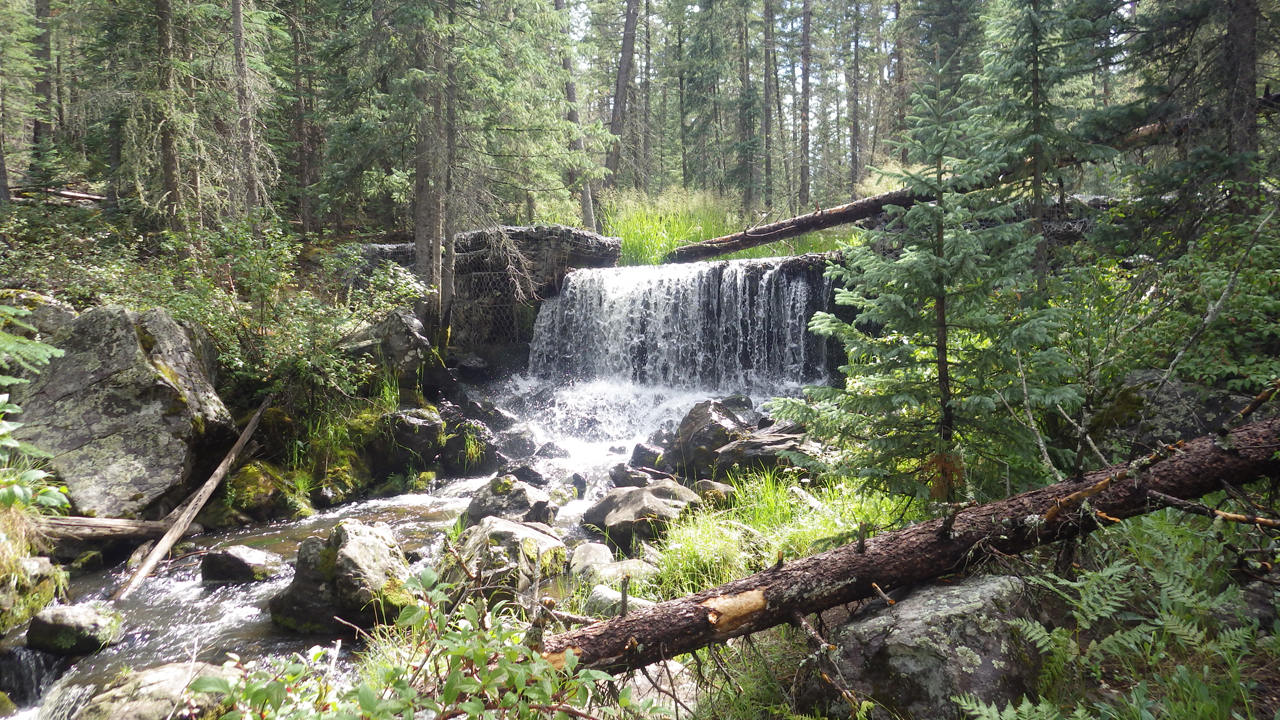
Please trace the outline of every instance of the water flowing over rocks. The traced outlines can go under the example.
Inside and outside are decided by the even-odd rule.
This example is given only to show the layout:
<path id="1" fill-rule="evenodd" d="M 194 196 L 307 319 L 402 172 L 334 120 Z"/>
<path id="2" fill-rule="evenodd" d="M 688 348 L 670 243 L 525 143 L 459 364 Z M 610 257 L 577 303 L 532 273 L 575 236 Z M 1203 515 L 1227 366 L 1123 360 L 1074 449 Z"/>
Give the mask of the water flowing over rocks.
<path id="1" fill-rule="evenodd" d="M 201 563 L 201 576 L 203 583 L 214 584 L 256 582 L 267 580 L 281 573 L 284 563 L 283 557 L 275 553 L 242 545 L 234 545 L 205 553 Z"/>
<path id="2" fill-rule="evenodd" d="M 51 454 L 50 466 L 67 486 L 73 504 L 79 513 L 104 517 L 135 517 L 169 492 L 190 482 L 198 466 L 209 458 L 204 450 L 231 440 L 232 420 L 208 378 L 213 356 L 195 332 L 182 328 L 161 308 L 140 315 L 116 305 L 90 309 L 65 327 L 52 341 L 66 352 L 31 380 L 30 385 L 16 387 L 14 401 L 23 407 L 23 425 L 14 436 Z"/>
<path id="3" fill-rule="evenodd" d="M 1020 579 L 1007 576 L 975 576 L 953 584 L 930 584 L 913 588 L 907 596 L 889 607 L 880 602 L 871 610 L 848 621 L 828 633 L 826 638 L 838 648 L 835 659 L 840 675 L 852 691 L 882 704 L 888 711 L 909 717 L 960 720 L 961 714 L 950 698 L 970 693 L 987 703 L 1007 704 L 1033 693 L 1039 670 L 1036 651 L 1019 638 L 1009 621 L 1029 614 L 1026 589 Z M 848 703 L 820 679 L 811 681 L 802 694 L 806 705 L 835 716 L 848 713 Z M 891 717 L 878 710 L 874 717 Z"/>
<path id="4" fill-rule="evenodd" d="M 818 383 L 828 376 L 827 342 L 807 331 L 807 321 L 816 311 L 828 309 L 831 290 L 824 273 L 826 262 L 820 255 L 795 258 L 735 261 L 669 266 L 584 270 L 570 273 L 559 296 L 544 303 L 538 315 L 530 356 L 530 372 L 539 378 L 564 379 L 610 378 L 654 385 L 695 385 L 708 388 L 770 388 L 779 383 Z"/>
<path id="5" fill-rule="evenodd" d="M 86 655 L 97 652 L 120 640 L 123 620 L 120 614 L 104 606 L 83 604 L 79 605 L 48 607 L 33 617 L 27 632 L 27 645 L 32 648 L 55 654 L 70 656 Z"/>
<path id="6" fill-rule="evenodd" d="M 343 625 L 334 619 L 335 615 L 353 624 L 367 628 L 383 622 L 391 622 L 412 599 L 403 585 L 409 576 L 408 561 L 389 531 L 383 527 L 369 526 L 354 520 L 343 520 L 335 527 L 327 540 L 314 536 L 308 538 L 299 546 L 293 582 L 283 592 L 271 598 L 269 605 L 273 621 L 282 627 L 300 632 L 343 632 Z"/>
<path id="7" fill-rule="evenodd" d="M 231 680 L 235 671 L 201 662 L 187 663 L 171 663 L 125 675 L 104 692 L 94 696 L 84 708 L 74 715 L 73 720 L 169 720 L 185 710 L 191 710 L 189 717 L 204 717 L 222 702 L 223 696 L 212 693 L 188 693 L 187 688 L 196 678 L 210 676 L 221 677 Z"/>

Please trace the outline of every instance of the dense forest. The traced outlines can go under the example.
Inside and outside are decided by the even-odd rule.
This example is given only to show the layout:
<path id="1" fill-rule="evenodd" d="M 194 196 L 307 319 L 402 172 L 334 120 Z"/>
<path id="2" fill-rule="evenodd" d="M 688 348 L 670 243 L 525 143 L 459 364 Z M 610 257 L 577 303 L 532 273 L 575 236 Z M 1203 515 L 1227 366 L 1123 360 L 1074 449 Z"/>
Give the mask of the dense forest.
<path id="1" fill-rule="evenodd" d="M 332 585 L 256 596 L 221 614 L 265 617 L 271 633 L 357 630 L 358 656 L 338 645 L 228 664 L 178 696 L 203 718 L 391 718 L 932 717 L 1020 720 L 1280 718 L 1280 528 L 1276 403 L 1280 382 L 1280 151 L 1280 6 L 1272 0 L 409 0 L 0 0 L 0 670 L 29 615 L 68 591 L 64 572 L 157 595 L 201 582 L 181 559 L 216 554 L 228 535 L 198 538 L 143 586 L 168 546 L 133 573 L 120 566 L 147 533 L 180 536 L 189 523 L 283 547 L 297 553 L 285 575 Z M 65 468 L 58 432 L 99 411 L 49 405 L 66 366 L 97 367 L 83 345 L 118 326 L 149 385 L 117 403 L 159 402 L 164 428 L 173 483 L 155 492 L 133 477 L 114 496 Z M 1019 588 L 947 625 L 943 665 L 965 665 L 972 632 L 1001 647 L 986 682 L 941 684 L 918 666 L 891 692 L 858 656 L 860 617 L 917 601 L 929 618 L 971 581 Z M 362 537 L 387 552 L 388 580 L 342 611 L 306 605 L 332 590 L 338 543 Z M 570 226 L 519 230 L 611 250 L 534 280 L 534 251 L 508 226 Z M 630 491 L 666 492 L 625 525 L 599 509 Z M 114 533 L 99 552 L 61 549 L 59 529 L 78 525 Z M 662 424 L 611 433 L 626 401 L 668 413 Z M 531 350 L 535 316 L 555 301 L 563 338 Z M 762 353 L 806 354 L 802 371 L 764 376 Z M 543 527 L 506 550 L 492 520 Z M 599 390 L 592 351 L 630 362 Z M 565 310 L 574 281 L 603 297 L 588 309 Z M 421 537 L 397 523 L 447 507 Z M 504 307 L 502 343 L 462 325 L 494 321 Z M 672 681 L 633 704 L 639 674 Z M 722 257 L 758 259 L 682 270 L 675 263 Z M 193 604 L 225 602 L 230 593 L 187 590 Z M 463 296 L 465 272 L 498 278 Z M 130 624 L 161 612 L 122 604 Z M 1007 598 L 1023 615 L 990 621 Z M 241 652 L 227 640 L 203 661 Z M 536 596 L 557 575 L 557 600 Z M 609 295 L 649 283 L 650 295 Z"/>

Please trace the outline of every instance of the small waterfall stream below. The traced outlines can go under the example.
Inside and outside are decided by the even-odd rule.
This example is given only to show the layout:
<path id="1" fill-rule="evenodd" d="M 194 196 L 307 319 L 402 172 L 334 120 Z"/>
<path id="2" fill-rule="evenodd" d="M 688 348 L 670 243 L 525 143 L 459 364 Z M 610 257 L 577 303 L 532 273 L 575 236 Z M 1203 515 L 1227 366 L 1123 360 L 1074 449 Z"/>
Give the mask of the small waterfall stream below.
<path id="1" fill-rule="evenodd" d="M 708 398 L 745 392 L 758 402 L 825 379 L 829 374 L 826 342 L 805 331 L 812 313 L 829 308 L 831 292 L 822 257 L 809 257 L 576 271 L 569 274 L 560 295 L 545 301 L 537 318 L 527 374 L 466 391 L 473 400 L 487 399 L 518 418 L 539 444 L 555 442 L 567 456 L 519 459 L 546 477 L 553 496 L 574 497 L 570 478 L 575 472 L 589 480 L 586 495 L 563 504 L 554 522 L 570 545 L 588 536 L 578 524 L 583 512 L 609 489 L 608 467 L 627 460 L 634 445 L 661 429 L 672 431 L 692 405 Z M 65 720 L 121 671 L 192 659 L 221 663 L 230 651 L 244 658 L 285 655 L 317 645 L 333 645 L 333 636 L 299 636 L 275 628 L 266 609 L 267 600 L 291 582 L 292 570 L 269 582 L 211 588 L 200 582 L 198 554 L 166 564 L 127 600 L 113 604 L 125 617 L 125 640 L 64 670 L 61 666 L 26 650 L 18 633 L 0 641 L 0 686 L 24 706 L 18 720 Z M 490 476 L 453 480 L 437 491 L 350 503 L 301 520 L 274 523 L 194 538 L 200 550 L 241 543 L 276 552 L 291 560 L 303 538 L 326 533 L 344 517 L 387 524 L 418 566 L 430 565 L 439 554 L 444 533 L 466 509 L 469 495 L 489 480 Z M 128 577 L 128 570 L 118 567 L 74 578 L 69 589 L 69 603 L 104 599 Z"/>

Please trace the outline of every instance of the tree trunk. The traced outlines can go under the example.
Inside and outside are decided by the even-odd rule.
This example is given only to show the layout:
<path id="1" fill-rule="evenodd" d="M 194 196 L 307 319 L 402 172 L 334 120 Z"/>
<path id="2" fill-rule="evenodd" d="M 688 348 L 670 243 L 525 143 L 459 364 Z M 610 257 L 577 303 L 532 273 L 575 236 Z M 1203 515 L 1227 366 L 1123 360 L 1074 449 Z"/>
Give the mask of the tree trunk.
<path id="1" fill-rule="evenodd" d="M 36 39 L 34 51 L 36 77 L 35 92 L 37 99 L 37 109 L 32 128 L 32 174 L 39 182 L 45 182 L 50 179 L 43 176 L 44 164 L 53 141 L 51 118 L 53 108 L 52 59 L 51 0 L 35 0 L 35 14 L 40 33 Z"/>
<path id="2" fill-rule="evenodd" d="M 800 208 L 808 208 L 810 204 L 810 118 L 811 84 L 811 35 L 813 14 L 811 0 L 804 0 L 802 7 L 801 68 L 801 96 L 799 113 L 800 133 L 798 180 L 799 186 L 798 204 Z"/>
<path id="3" fill-rule="evenodd" d="M 622 135 L 626 119 L 627 102 L 633 67 L 635 39 L 639 10 L 639 0 L 627 0 L 624 23 L 623 35 L 610 124 L 610 133 L 613 137 L 609 152 L 606 159 L 606 167 L 608 174 L 605 178 L 605 184 L 611 187 L 615 185 L 621 154 Z"/>
<path id="4" fill-rule="evenodd" d="M 439 117 L 440 105 L 439 91 L 429 82 L 422 82 L 417 91 L 420 105 L 414 148 L 414 222 L 415 270 L 420 279 L 436 289 L 436 294 L 427 304 L 424 321 L 431 320 L 432 326 L 438 321 L 440 310 L 440 286 L 442 270 L 442 188 L 438 178 L 437 137 L 434 121 Z M 417 39 L 415 61 L 419 70 L 430 73 L 432 67 L 429 38 L 424 34 Z"/>
<path id="5" fill-rule="evenodd" d="M 1257 29 L 1260 13 L 1259 0 L 1227 0 L 1226 5 L 1228 17 L 1223 50 L 1223 56 L 1228 78 L 1227 110 L 1230 116 L 1229 154 L 1256 153 L 1258 149 L 1258 125 L 1254 104 L 1257 91 Z M 1234 174 L 1236 180 L 1242 184 L 1241 195 L 1256 195 L 1257 174 L 1247 164 L 1239 164 Z"/>
<path id="6" fill-rule="evenodd" d="M 1280 419 L 1270 419 L 1239 427 L 1227 438 L 1234 450 L 1221 450 L 1213 436 L 1192 440 L 1143 472 L 1123 473 L 1124 465 L 1091 473 L 1080 481 L 1064 482 L 963 511 L 946 520 L 938 519 L 868 539 L 863 547 L 853 544 L 776 566 L 749 577 L 596 624 L 546 638 L 543 655 L 554 664 L 563 664 L 566 651 L 576 653 L 580 665 L 613 672 L 625 671 L 788 622 L 805 615 L 877 595 L 874 586 L 886 591 L 973 568 L 988 559 L 1018 554 L 1039 545 L 1074 538 L 1102 526 L 1162 507 L 1147 495 L 1148 490 L 1187 500 L 1221 489 L 1224 483 L 1240 484 L 1280 473 L 1274 449 L 1280 437 Z"/>
<path id="7" fill-rule="evenodd" d="M 176 234 L 183 233 L 182 203 L 174 103 L 175 83 L 175 62 L 172 26 L 172 9 L 171 0 L 153 0 L 157 19 L 157 33 L 160 103 L 159 112 L 162 188 L 164 194 L 160 206 L 170 231 Z"/>
<path id="8" fill-rule="evenodd" d="M 846 84 L 849 130 L 850 168 L 850 196 L 856 198 L 857 186 L 861 180 L 862 164 L 860 153 L 861 147 L 860 103 L 861 62 L 861 9 L 858 3 L 854 3 L 852 10 L 852 33 L 846 44 L 846 54 L 852 63 L 846 71 Z"/>
<path id="9" fill-rule="evenodd" d="M 776 76 L 772 70 L 775 66 L 774 57 L 774 14 L 772 0 L 763 0 L 764 46 L 764 66 L 762 74 L 764 87 L 763 98 L 764 104 L 762 122 L 762 132 L 764 139 L 764 176 L 763 197 L 765 210 L 772 210 L 774 188 L 773 167 L 773 99 L 776 86 Z"/>
<path id="10" fill-rule="evenodd" d="M 458 143 L 457 110 L 456 104 L 459 91 L 457 84 L 455 63 L 448 56 L 445 89 L 445 151 L 443 172 L 442 235 L 442 252 L 440 278 L 440 312 L 438 321 L 441 339 L 439 343 L 442 353 L 447 351 L 447 338 L 455 292 L 456 235 L 458 231 L 458 203 L 455 194 L 455 170 L 457 166 Z M 448 0 L 448 16 L 451 29 L 456 21 L 456 0 Z M 530 224 L 532 224 L 532 195 L 530 195 Z M 454 41 L 450 38 L 450 47 Z"/>
<path id="11" fill-rule="evenodd" d="M 258 184 L 255 163 L 255 154 L 253 124 L 254 120 L 250 101 L 249 72 L 245 42 L 244 19 L 244 0 L 231 0 L 232 18 L 233 50 L 237 85 L 236 91 L 239 120 L 238 124 L 242 182 L 244 186 L 242 196 L 245 210 L 251 211 L 258 206 Z"/>

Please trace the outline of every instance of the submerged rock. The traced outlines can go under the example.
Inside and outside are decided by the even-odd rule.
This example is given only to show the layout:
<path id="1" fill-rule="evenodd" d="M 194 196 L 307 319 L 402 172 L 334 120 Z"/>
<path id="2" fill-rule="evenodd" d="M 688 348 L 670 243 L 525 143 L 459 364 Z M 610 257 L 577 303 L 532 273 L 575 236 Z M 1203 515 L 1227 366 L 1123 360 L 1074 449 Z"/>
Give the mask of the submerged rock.
<path id="1" fill-rule="evenodd" d="M 66 352 L 25 385 L 16 386 L 14 401 L 23 407 L 22 425 L 14 436 L 51 454 L 49 465 L 67 486 L 71 501 L 79 513 L 101 517 L 135 517 L 170 491 L 189 482 L 209 450 L 233 438 L 233 422 L 205 371 L 214 361 L 200 334 L 183 328 L 159 307 L 140 315 L 117 305 L 92 309 L 76 318 L 52 340 Z"/>
<path id="2" fill-rule="evenodd" d="M 538 448 L 535 454 L 536 457 L 555 459 L 565 458 L 569 456 L 569 452 L 553 442 L 547 442 Z"/>
<path id="3" fill-rule="evenodd" d="M 605 536 L 609 542 L 623 548 L 629 548 L 635 540 L 653 540 L 664 527 L 674 521 L 690 506 L 700 504 L 701 500 L 696 493 L 670 480 L 658 480 L 644 488 L 616 488 L 605 495 L 599 502 L 584 513 L 583 524 L 594 528 Z"/>
<path id="4" fill-rule="evenodd" d="M 128 673 L 110 685 L 106 691 L 94 696 L 82 710 L 74 716 L 74 720 L 169 720 L 176 717 L 204 718 L 213 714 L 225 697 L 216 693 L 191 693 L 186 690 L 196 678 L 211 676 L 233 680 L 236 671 L 202 662 L 183 662 L 163 665 L 145 670 Z"/>
<path id="5" fill-rule="evenodd" d="M 540 523 L 522 523 L 495 517 L 487 517 L 463 533 L 459 540 L 461 547 L 459 554 L 467 568 L 458 567 L 457 560 L 450 557 L 444 562 L 442 576 L 446 582 L 462 583 L 471 581 L 471 576 L 475 576 L 481 585 L 506 587 L 517 592 L 523 592 L 549 578 L 562 574 L 567 568 L 568 552 L 563 542 L 555 536 L 550 527 Z"/>
<path id="6" fill-rule="evenodd" d="M 550 524 L 557 509 L 550 501 L 550 496 L 545 492 L 517 479 L 512 475 L 503 475 L 496 477 L 474 496 L 467 510 L 467 518 L 472 525 L 478 523 L 485 517 L 497 517 L 518 522 L 532 522 Z"/>
<path id="7" fill-rule="evenodd" d="M 931 584 L 918 587 L 892 606 L 882 606 L 835 628 L 826 638 L 838 648 L 834 660 L 849 689 L 884 706 L 889 712 L 916 718 L 958 719 L 962 716 L 951 698 L 970 693 L 984 702 L 1003 706 L 1033 692 L 1039 670 L 1036 651 L 1019 638 L 1009 621 L 1027 615 L 1026 590 L 1021 579 L 1005 576 L 975 576 L 953 584 Z M 802 693 L 805 704 L 823 713 L 848 714 L 848 703 L 826 683 L 811 680 Z"/>
<path id="8" fill-rule="evenodd" d="M 83 604 L 67 606 L 56 606 L 45 609 L 33 617 L 29 626 L 26 640 L 28 647 L 55 654 L 69 656 L 88 655 L 99 651 L 117 642 L 121 636 L 123 618 L 119 613 L 104 606 Z"/>
<path id="9" fill-rule="evenodd" d="M 283 570 L 283 557 L 271 552 L 242 545 L 235 545 L 208 552 L 203 558 L 201 564 L 201 575 L 203 583 L 214 584 L 256 582 L 266 580 L 276 576 Z"/>
<path id="10" fill-rule="evenodd" d="M 339 522 L 327 540 L 316 536 L 306 538 L 299 548 L 293 581 L 285 590 L 270 599 L 269 606 L 273 621 L 281 627 L 300 632 L 344 632 L 344 625 L 336 620 L 336 616 L 363 628 L 394 621 L 401 610 L 412 602 L 413 598 L 404 585 L 410 574 L 407 560 L 386 526 L 371 526 L 349 519 Z"/>

